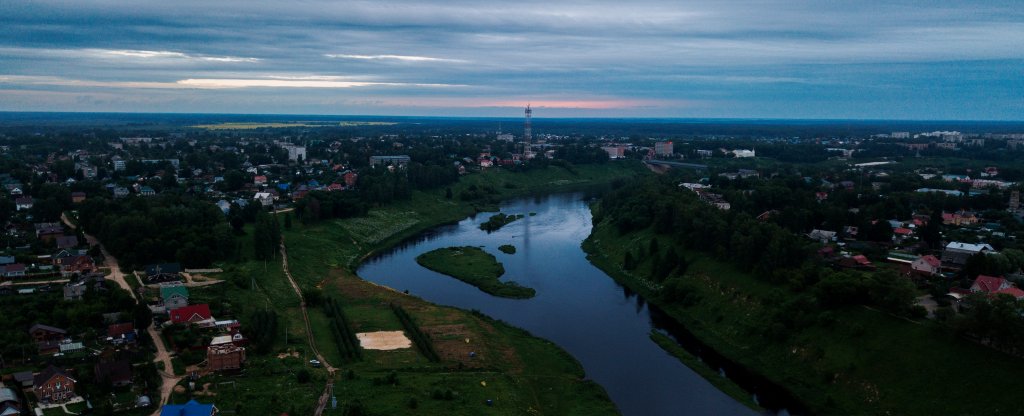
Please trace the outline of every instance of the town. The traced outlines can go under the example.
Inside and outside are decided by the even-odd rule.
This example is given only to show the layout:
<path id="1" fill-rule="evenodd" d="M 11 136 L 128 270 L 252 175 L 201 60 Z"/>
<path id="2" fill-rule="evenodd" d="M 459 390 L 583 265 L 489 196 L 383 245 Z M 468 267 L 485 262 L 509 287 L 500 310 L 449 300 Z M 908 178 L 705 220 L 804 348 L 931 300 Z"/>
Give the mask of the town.
<path id="1" fill-rule="evenodd" d="M 750 269 L 786 281 L 777 271 L 811 261 L 841 273 L 852 282 L 863 272 L 883 281 L 875 286 L 851 282 L 835 301 L 869 304 L 901 317 L 933 323 L 991 349 L 1018 356 L 1024 258 L 1019 241 L 1024 231 L 1020 198 L 1024 133 L 874 132 L 834 137 L 823 127 L 811 137 L 725 133 L 672 133 L 662 126 L 646 127 L 659 135 L 594 134 L 595 127 L 559 125 L 549 130 L 577 129 L 578 133 L 533 134 L 528 107 L 525 128 L 510 133 L 454 119 L 425 127 L 406 122 L 303 125 L 177 125 L 155 128 L 88 126 L 7 126 L 0 130 L 0 219 L 4 224 L 0 260 L 0 310 L 6 318 L 0 337 L 1 414 L 174 414 L 247 413 L 244 396 L 268 393 L 252 386 L 269 380 L 299 386 L 272 396 L 265 405 L 293 415 L 339 406 L 334 370 L 368 347 L 349 344 L 353 310 L 334 310 L 322 277 L 293 277 L 304 258 L 287 263 L 286 252 L 301 252 L 297 228 L 307 235 L 332 220 L 368 218 L 426 195 L 483 213 L 520 189 L 523 179 L 555 170 L 569 179 L 588 169 L 624 173 L 607 184 L 633 177 L 670 181 L 672 186 L 653 188 L 658 195 L 694 199 L 752 230 L 750 253 Z M 666 253 L 642 280 L 652 291 L 670 293 L 690 256 Z M 401 319 L 424 360 L 473 365 L 436 352 L 414 322 L 426 318 Z M 677 228 L 684 212 L 657 203 L 633 214 L 649 211 L 656 227 Z M 644 249 L 626 252 L 625 270 L 633 270 L 649 256 Z M 735 236 L 707 249 L 721 253 L 740 249 Z M 784 257 L 813 246 L 807 259 Z M 399 231 L 386 231 L 372 242 L 385 242 Z M 775 236 L 785 232 L 803 236 L 804 241 Z M 622 231 L 641 225 L 618 224 Z"/>

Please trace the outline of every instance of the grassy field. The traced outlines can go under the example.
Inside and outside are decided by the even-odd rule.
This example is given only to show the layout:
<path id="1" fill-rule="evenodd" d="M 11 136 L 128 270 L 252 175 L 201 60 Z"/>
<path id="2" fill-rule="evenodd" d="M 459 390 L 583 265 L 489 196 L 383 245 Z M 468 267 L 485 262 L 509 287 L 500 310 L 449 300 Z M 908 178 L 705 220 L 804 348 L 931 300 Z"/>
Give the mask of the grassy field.
<path id="1" fill-rule="evenodd" d="M 310 324 L 318 348 L 331 363 L 341 368 L 334 383 L 339 408 L 326 414 L 342 414 L 344 405 L 360 401 L 371 414 L 444 414 L 463 415 L 496 414 L 600 415 L 618 413 L 601 387 L 585 379 L 580 365 L 557 346 L 514 328 L 467 311 L 437 306 L 357 278 L 353 270 L 369 255 L 437 225 L 460 220 L 480 209 L 471 203 L 445 198 L 443 189 L 427 192 L 415 191 L 411 199 L 372 210 L 364 217 L 296 225 L 283 231 L 291 272 L 303 290 L 319 290 L 338 301 L 355 332 L 404 330 L 389 304 L 400 304 L 432 340 L 441 362 L 432 363 L 413 348 L 388 351 L 363 351 L 363 360 L 344 364 L 321 306 L 309 305 Z M 242 258 L 217 265 L 225 271 L 214 276 L 225 283 L 190 290 L 192 303 L 208 302 L 217 319 L 238 318 L 245 324 L 247 317 L 258 310 L 275 310 L 279 316 L 282 336 L 276 337 L 271 355 L 250 354 L 242 375 L 208 375 L 196 383 L 204 388 L 193 396 L 201 402 L 213 402 L 225 412 L 271 414 L 309 414 L 327 379 L 326 371 L 308 366 L 311 357 L 298 299 L 282 272 L 280 257 L 265 262 L 252 259 L 252 228 L 246 227 L 247 235 L 240 238 Z M 473 185 L 495 187 L 501 199 L 538 193 L 579 190 L 643 171 L 639 164 L 619 164 L 607 166 L 553 167 L 518 175 L 498 169 L 466 176 L 451 188 L 457 193 Z M 304 369 L 312 374 L 309 383 L 298 383 L 298 373 Z M 187 400 L 187 394 L 174 394 L 175 403 Z"/>
<path id="2" fill-rule="evenodd" d="M 783 341 L 767 339 L 763 335 L 776 306 L 785 298 L 786 293 L 729 265 L 695 252 L 684 252 L 690 264 L 686 278 L 701 300 L 688 307 L 658 301 L 657 290 L 632 274 L 643 275 L 642 268 L 632 272 L 623 271 L 621 264 L 625 251 L 649 241 L 650 231 L 621 236 L 606 224 L 599 224 L 584 245 L 592 262 L 666 311 L 704 342 L 725 356 L 763 375 L 786 388 L 817 414 L 964 414 L 1007 414 L 1020 412 L 1016 395 L 986 396 L 962 394 L 979 385 L 1012 385 L 1024 371 L 1024 361 L 955 337 L 949 330 L 930 321 L 913 322 L 861 307 L 853 307 L 829 312 L 830 318 L 800 330 Z"/>
<path id="3" fill-rule="evenodd" d="M 494 256 L 477 247 L 449 247 L 437 249 L 420 255 L 416 258 L 417 263 L 426 268 L 455 278 L 472 285 L 489 294 L 500 297 L 521 299 L 530 298 L 536 295 L 536 291 L 531 288 L 521 286 L 514 282 L 503 282 L 498 279 L 504 274 L 504 267 L 498 262 Z"/>

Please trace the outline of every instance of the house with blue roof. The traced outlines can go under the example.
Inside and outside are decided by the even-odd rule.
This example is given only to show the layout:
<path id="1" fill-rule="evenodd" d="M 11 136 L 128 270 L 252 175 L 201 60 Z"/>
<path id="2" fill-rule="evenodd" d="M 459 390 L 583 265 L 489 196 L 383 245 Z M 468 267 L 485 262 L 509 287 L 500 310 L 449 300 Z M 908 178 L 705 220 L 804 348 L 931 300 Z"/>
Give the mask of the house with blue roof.
<path id="1" fill-rule="evenodd" d="M 193 400 L 191 400 L 183 405 L 176 405 L 172 404 L 164 405 L 161 409 L 160 416 L 213 416 L 218 414 L 217 408 L 212 404 L 202 404 Z"/>

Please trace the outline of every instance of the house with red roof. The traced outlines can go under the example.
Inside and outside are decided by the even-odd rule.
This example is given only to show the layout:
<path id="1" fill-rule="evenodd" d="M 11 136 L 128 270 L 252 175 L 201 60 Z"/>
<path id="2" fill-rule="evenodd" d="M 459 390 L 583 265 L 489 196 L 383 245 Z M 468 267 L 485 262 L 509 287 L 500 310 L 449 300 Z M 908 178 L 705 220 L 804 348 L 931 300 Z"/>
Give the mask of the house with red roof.
<path id="1" fill-rule="evenodd" d="M 1000 294 L 1004 294 L 1012 296 L 1018 300 L 1024 299 L 1024 290 L 1014 287 L 1007 288 L 998 290 L 993 293 Z"/>
<path id="2" fill-rule="evenodd" d="M 213 323 L 212 315 L 208 304 L 198 304 L 196 305 L 191 305 L 171 310 L 169 313 L 170 319 L 173 323 L 180 324 L 196 324 Z"/>
<path id="3" fill-rule="evenodd" d="M 265 185 L 267 182 L 267 177 L 263 175 L 258 175 L 254 177 L 254 185 Z"/>
<path id="4" fill-rule="evenodd" d="M 872 262 L 863 255 L 854 255 L 856 256 L 844 257 L 838 260 L 837 264 L 841 267 L 855 269 L 865 269 L 867 270 L 876 268 L 875 267 Z"/>
<path id="5" fill-rule="evenodd" d="M 911 269 L 916 273 L 931 276 L 939 274 L 941 270 L 941 260 L 932 255 L 925 255 L 912 262 Z"/>
<path id="6" fill-rule="evenodd" d="M 345 184 L 347 188 L 351 188 L 356 185 L 358 176 L 355 172 L 349 171 L 344 174 L 343 177 Z"/>
<path id="7" fill-rule="evenodd" d="M 1006 279 L 1001 277 L 996 277 L 984 275 L 979 275 L 970 288 L 971 292 L 976 293 L 994 293 L 1004 289 L 1014 288 L 1013 284 Z"/>

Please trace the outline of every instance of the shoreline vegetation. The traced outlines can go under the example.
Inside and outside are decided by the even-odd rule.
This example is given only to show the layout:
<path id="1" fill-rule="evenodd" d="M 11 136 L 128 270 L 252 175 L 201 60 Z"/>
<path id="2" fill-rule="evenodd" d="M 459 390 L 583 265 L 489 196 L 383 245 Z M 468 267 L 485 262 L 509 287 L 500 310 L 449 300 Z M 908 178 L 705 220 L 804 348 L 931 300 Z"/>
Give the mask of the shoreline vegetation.
<path id="1" fill-rule="evenodd" d="M 723 261 L 703 252 L 675 247 L 687 260 L 688 266 L 682 278 L 686 284 L 671 287 L 673 302 L 665 300 L 666 288 L 643 277 L 649 266 L 633 264 L 628 271 L 621 262 L 628 252 L 646 244 L 657 235 L 649 228 L 620 235 L 606 218 L 597 224 L 582 246 L 591 263 L 665 312 L 717 353 L 786 390 L 812 414 L 995 414 L 1015 410 L 1012 398 L 982 399 L 956 399 L 958 389 L 970 385 L 999 385 L 1012 382 L 1024 366 L 1019 360 L 960 338 L 931 322 L 910 321 L 867 307 L 851 306 L 830 311 L 825 318 L 783 339 L 765 338 L 758 329 L 770 324 L 773 305 L 785 302 L 785 295 L 779 290 Z"/>
<path id="2" fill-rule="evenodd" d="M 496 201 L 609 187 L 610 182 L 648 173 L 640 163 L 627 163 L 575 166 L 571 169 L 555 166 L 518 173 L 496 170 L 463 177 L 449 189 L 460 198 L 447 198 L 445 189 L 413 192 L 410 199 L 375 208 L 363 216 L 296 225 L 284 230 L 291 272 L 303 291 L 320 292 L 339 301 L 355 332 L 404 330 L 389 304 L 400 305 L 432 341 L 441 361 L 435 364 L 414 349 L 387 351 L 364 351 L 364 360 L 346 366 L 344 389 L 335 388 L 340 406 L 358 402 L 373 414 L 408 414 L 408 403 L 416 403 L 420 414 L 479 415 L 483 401 L 501 396 L 487 412 L 491 414 L 521 414 L 524 409 L 533 409 L 541 414 L 590 415 L 619 414 L 603 387 L 587 379 L 579 362 L 555 344 L 512 326 L 471 311 L 436 305 L 401 292 L 402 288 L 388 288 L 360 279 L 355 272 L 364 260 L 438 226 L 457 222 L 476 213 L 496 209 Z M 331 340 L 330 321 L 320 307 L 309 309 L 314 338 Z M 328 341 L 317 345 L 330 362 L 343 362 L 339 348 Z M 488 198 L 464 200 L 461 196 L 468 190 L 494 189 Z M 395 380 L 401 387 L 379 387 Z M 502 185 L 515 182 L 515 188 Z"/>
<path id="3" fill-rule="evenodd" d="M 517 251 L 516 247 L 512 245 L 508 244 L 505 244 L 498 247 L 499 251 L 503 252 L 503 253 L 511 255 L 516 253 Z"/>
<path id="4" fill-rule="evenodd" d="M 503 282 L 498 279 L 505 273 L 503 265 L 492 255 L 477 247 L 464 246 L 442 248 L 436 249 L 416 256 L 416 262 L 426 268 L 439 273 L 447 275 L 474 286 L 484 292 L 495 296 L 514 299 L 527 299 L 536 296 L 536 291 L 532 288 L 522 286 L 515 282 Z"/>
<path id="5" fill-rule="evenodd" d="M 730 379 L 717 372 L 706 364 L 698 357 L 687 351 L 669 336 L 657 331 L 651 330 L 650 339 L 666 352 L 676 358 L 724 393 L 750 408 L 757 411 L 764 411 L 753 399 L 752 395 Z"/>
<path id="6" fill-rule="evenodd" d="M 503 227 L 517 220 L 524 218 L 525 216 L 521 214 L 514 214 L 508 215 L 500 212 L 493 215 L 485 222 L 479 226 L 480 229 L 489 233 L 500 230 Z"/>

